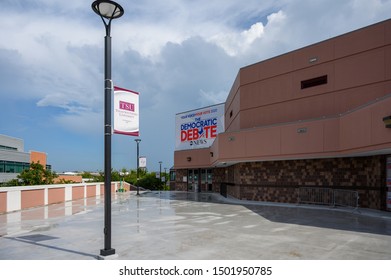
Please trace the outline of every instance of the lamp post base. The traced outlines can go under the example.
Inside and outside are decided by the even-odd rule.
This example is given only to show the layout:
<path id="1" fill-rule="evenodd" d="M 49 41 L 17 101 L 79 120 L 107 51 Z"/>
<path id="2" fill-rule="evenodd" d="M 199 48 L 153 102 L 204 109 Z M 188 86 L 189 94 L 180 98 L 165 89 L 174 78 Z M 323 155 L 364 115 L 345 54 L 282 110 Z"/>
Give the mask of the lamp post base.
<path id="1" fill-rule="evenodd" d="M 115 249 L 111 248 L 109 249 L 102 249 L 101 248 L 100 255 L 105 257 L 110 255 L 114 255 L 115 253 Z"/>
<path id="2" fill-rule="evenodd" d="M 96 258 L 98 260 L 114 260 L 118 259 L 118 254 L 115 254 L 107 256 L 98 255 Z"/>

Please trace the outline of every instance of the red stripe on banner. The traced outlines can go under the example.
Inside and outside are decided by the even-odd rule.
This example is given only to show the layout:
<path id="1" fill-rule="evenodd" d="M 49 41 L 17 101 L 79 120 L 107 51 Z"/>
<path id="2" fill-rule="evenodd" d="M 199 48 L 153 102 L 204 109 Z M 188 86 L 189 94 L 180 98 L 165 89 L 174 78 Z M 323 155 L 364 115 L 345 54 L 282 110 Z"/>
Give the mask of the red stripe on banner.
<path id="1" fill-rule="evenodd" d="M 119 134 L 131 136 L 140 136 L 139 133 L 140 132 L 127 132 L 129 133 L 125 132 L 116 130 L 112 131 L 116 134 Z"/>
<path id="2" fill-rule="evenodd" d="M 114 91 L 126 91 L 134 93 L 138 95 L 139 95 L 139 92 L 138 92 L 131 90 L 126 89 L 116 86 L 114 86 Z"/>

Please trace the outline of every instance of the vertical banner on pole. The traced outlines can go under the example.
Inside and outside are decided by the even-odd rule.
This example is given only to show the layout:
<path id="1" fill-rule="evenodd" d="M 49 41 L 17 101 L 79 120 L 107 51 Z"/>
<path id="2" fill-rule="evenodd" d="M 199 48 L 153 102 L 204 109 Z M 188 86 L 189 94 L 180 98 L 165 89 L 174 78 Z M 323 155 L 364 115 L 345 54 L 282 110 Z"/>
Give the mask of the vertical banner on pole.
<path id="1" fill-rule="evenodd" d="M 134 91 L 129 90 L 114 86 L 114 133 L 118 134 L 122 134 L 132 136 L 139 136 L 139 93 Z"/>
<path id="2" fill-rule="evenodd" d="M 141 156 L 138 160 L 139 160 L 139 168 L 146 168 L 147 166 L 147 162 L 145 161 L 147 161 L 146 157 Z"/>

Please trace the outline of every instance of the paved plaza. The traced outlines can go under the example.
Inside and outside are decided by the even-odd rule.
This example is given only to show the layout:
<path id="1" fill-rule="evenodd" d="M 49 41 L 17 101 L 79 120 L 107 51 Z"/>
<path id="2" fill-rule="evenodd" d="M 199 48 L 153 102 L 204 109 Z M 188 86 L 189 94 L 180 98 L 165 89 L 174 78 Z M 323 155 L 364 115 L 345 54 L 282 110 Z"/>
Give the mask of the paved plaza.
<path id="1" fill-rule="evenodd" d="M 133 192 L 113 194 L 112 205 L 112 246 L 116 251 L 115 259 L 124 260 L 203 260 L 216 259 L 244 260 L 248 259 L 285 260 L 297 259 L 304 260 L 370 260 L 391 259 L 391 213 L 366 209 L 352 210 L 280 204 L 245 202 L 226 199 L 217 194 L 198 194 L 182 192 L 155 192 L 142 193 L 139 197 Z M 0 215 L 0 260 L 27 260 L 31 259 L 44 260 L 69 260 L 96 259 L 104 246 L 103 221 L 104 206 L 103 196 L 41 207 Z"/>

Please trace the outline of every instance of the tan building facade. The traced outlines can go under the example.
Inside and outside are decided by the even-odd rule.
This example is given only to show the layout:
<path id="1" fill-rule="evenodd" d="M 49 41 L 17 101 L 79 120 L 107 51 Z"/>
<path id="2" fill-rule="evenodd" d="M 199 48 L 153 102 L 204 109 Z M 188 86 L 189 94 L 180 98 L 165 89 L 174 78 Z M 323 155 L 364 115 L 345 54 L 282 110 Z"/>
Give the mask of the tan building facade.
<path id="1" fill-rule="evenodd" d="M 47 154 L 43 152 L 31 151 L 30 152 L 30 163 L 40 163 L 42 165 L 46 168 L 47 162 Z"/>
<path id="2" fill-rule="evenodd" d="M 391 156 L 391 129 L 386 121 L 391 114 L 391 19 L 371 26 L 251 65 L 240 69 L 225 103 L 225 131 L 219 134 L 210 148 L 176 151 L 174 157 L 175 181 L 173 185 L 174 189 L 221 192 L 242 199 L 295 203 L 300 199 L 300 187 L 349 191 L 358 193 L 359 206 L 391 211 L 391 186 L 389 181 Z"/>

